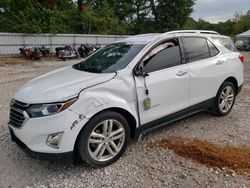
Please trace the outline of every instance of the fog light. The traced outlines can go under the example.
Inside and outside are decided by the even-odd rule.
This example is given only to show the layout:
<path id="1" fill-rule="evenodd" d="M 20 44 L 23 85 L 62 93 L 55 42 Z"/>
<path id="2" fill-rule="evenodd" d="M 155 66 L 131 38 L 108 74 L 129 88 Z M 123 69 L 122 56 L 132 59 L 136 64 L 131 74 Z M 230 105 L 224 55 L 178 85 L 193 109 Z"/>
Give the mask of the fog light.
<path id="1" fill-rule="evenodd" d="M 64 132 L 60 132 L 58 133 L 50 134 L 47 139 L 46 144 L 51 147 L 57 149 L 59 148 L 60 142 Z"/>

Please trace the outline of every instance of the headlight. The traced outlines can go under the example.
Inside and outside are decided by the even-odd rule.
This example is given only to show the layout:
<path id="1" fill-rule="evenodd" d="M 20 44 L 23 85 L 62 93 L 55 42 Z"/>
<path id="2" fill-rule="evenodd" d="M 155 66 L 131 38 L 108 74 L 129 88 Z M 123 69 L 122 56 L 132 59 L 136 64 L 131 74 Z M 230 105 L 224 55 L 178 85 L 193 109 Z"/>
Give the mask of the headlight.
<path id="1" fill-rule="evenodd" d="M 74 103 L 77 99 L 78 98 L 76 98 L 69 100 L 70 101 L 56 103 L 46 104 L 34 104 L 30 106 L 27 110 L 28 113 L 31 118 L 47 116 L 55 114 L 61 112 L 66 109 Z"/>

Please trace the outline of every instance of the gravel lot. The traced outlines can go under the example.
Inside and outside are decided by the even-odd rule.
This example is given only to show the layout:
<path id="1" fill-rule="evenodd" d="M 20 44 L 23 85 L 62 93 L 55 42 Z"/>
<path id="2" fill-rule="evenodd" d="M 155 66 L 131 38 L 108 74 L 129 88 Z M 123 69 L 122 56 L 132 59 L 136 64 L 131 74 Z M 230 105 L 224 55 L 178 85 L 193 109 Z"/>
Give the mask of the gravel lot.
<path id="1" fill-rule="evenodd" d="M 243 90 L 237 99 L 233 111 L 226 117 L 216 118 L 206 113 L 199 114 L 172 124 L 164 128 L 159 129 L 146 136 L 140 142 L 133 142 L 129 145 L 128 149 L 121 159 L 111 166 L 101 169 L 94 169 L 84 164 L 78 164 L 66 166 L 35 160 L 28 157 L 16 144 L 11 142 L 7 127 L 9 107 L 9 102 L 17 88 L 29 80 L 44 73 L 66 65 L 75 63 L 77 61 L 62 61 L 32 62 L 25 65 L 16 64 L 14 65 L 4 65 L 0 58 L 0 139 L 0 188 L 11 187 L 219 187 L 250 187 L 250 182 L 249 175 L 242 176 L 235 173 L 227 174 L 215 169 L 207 168 L 206 166 L 193 163 L 176 155 L 172 151 L 148 147 L 154 141 L 172 136 L 187 138 L 194 138 L 205 139 L 220 144 L 228 144 L 236 146 L 245 145 L 250 146 L 250 58 L 250 53 L 247 53 L 245 64 L 245 84 Z"/>

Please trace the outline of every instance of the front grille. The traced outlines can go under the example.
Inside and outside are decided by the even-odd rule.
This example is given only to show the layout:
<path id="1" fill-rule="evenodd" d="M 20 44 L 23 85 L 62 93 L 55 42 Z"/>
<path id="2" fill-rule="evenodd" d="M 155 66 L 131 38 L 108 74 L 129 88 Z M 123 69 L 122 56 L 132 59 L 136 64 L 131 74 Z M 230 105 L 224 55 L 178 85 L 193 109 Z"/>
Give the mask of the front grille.
<path id="1" fill-rule="evenodd" d="M 25 103 L 24 103 L 14 100 L 11 101 L 10 111 L 10 115 L 9 124 L 17 128 L 20 128 L 23 124 L 25 119 L 24 112 L 27 108 L 30 105 Z"/>

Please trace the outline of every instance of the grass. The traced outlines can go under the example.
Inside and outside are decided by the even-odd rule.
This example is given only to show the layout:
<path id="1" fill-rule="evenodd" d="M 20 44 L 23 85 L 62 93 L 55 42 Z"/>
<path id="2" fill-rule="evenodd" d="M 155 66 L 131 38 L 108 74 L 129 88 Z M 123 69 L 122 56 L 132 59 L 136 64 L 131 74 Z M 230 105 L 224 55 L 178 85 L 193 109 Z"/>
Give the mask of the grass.
<path id="1" fill-rule="evenodd" d="M 58 58 L 52 55 L 44 57 L 43 57 L 39 60 L 33 60 L 27 59 L 23 57 L 0 57 L 0 66 L 11 65 L 15 65 L 19 64 L 24 65 L 28 65 L 34 62 L 52 61 L 54 61 L 58 60 Z"/>
<path id="2" fill-rule="evenodd" d="M 24 64 L 28 64 L 32 61 L 29 60 L 24 59 L 26 58 L 13 57 L 9 58 L 10 57 L 1 57 L 0 60 L 0 65 L 11 65 L 22 64 L 26 65 Z"/>

